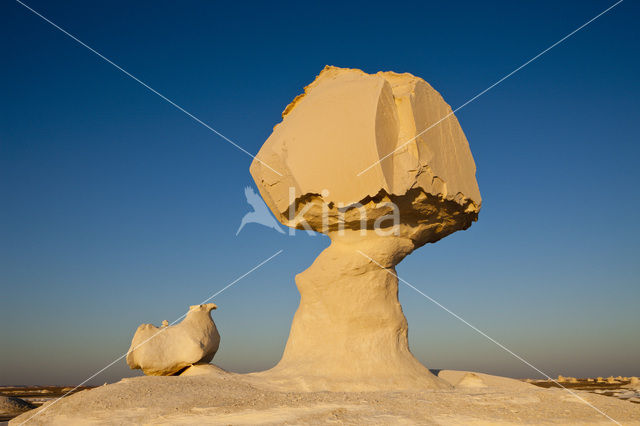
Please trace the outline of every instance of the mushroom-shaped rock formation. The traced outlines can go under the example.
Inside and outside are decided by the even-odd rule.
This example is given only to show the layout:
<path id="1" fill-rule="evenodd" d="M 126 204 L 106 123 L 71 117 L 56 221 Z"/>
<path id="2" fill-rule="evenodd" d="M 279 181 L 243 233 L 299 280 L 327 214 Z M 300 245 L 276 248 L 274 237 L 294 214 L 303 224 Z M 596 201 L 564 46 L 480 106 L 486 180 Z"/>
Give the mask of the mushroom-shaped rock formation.
<path id="1" fill-rule="evenodd" d="M 284 111 L 282 123 L 278 124 L 253 161 L 250 170 L 262 196 L 277 219 L 288 227 L 325 232 L 331 239 L 331 245 L 320 254 L 311 267 L 295 278 L 301 297 L 282 359 L 276 367 L 264 373 L 274 382 L 310 390 L 424 389 L 450 386 L 429 372 L 408 350 L 407 323 L 398 300 L 398 284 L 394 268 L 405 256 L 426 243 L 432 243 L 456 231 L 466 229 L 477 219 L 481 199 L 475 177 L 475 166 L 466 138 L 450 107 L 428 83 L 412 75 L 383 72 L 372 75 L 353 69 L 327 67 Z"/>
<path id="2" fill-rule="evenodd" d="M 210 314 L 211 310 L 218 308 L 214 303 L 191 306 L 184 320 L 178 324 L 171 326 L 163 324 L 160 328 L 150 324 L 143 324 L 139 326 L 134 336 L 126 358 L 127 363 L 131 369 L 142 369 L 146 375 L 173 375 L 194 364 L 201 363 L 209 363 L 213 358 L 219 347 L 220 336 Z"/>

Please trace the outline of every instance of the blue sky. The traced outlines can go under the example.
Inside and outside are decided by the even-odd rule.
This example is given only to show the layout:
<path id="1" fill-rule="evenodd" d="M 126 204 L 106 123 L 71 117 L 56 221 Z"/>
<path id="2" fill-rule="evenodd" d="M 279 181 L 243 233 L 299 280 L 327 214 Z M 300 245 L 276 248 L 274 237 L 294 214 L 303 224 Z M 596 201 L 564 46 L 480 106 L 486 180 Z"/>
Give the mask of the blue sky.
<path id="1" fill-rule="evenodd" d="M 234 236 L 241 219 L 248 210 L 243 187 L 254 184 L 249 173 L 250 158 L 18 4 L 7 0 L 0 5 L 0 200 L 0 384 L 76 384 L 125 352 L 138 323 L 173 320 L 282 248 L 283 253 L 215 298 L 219 308 L 213 315 L 223 338 L 214 362 L 233 371 L 252 371 L 273 366 L 280 357 L 299 298 L 293 279 L 328 245 L 328 238 L 298 232 L 294 238 L 253 224 Z M 550 375 L 582 376 L 640 375 L 640 318 L 638 194 L 638 123 L 640 108 L 639 4 L 626 1 L 456 114 L 471 145 L 484 204 L 477 224 L 415 252 L 398 266 L 399 275 Z M 48 2 L 32 0 L 29 5 L 254 154 L 266 140 L 285 106 L 327 65 L 413 73 L 432 84 L 454 109 L 606 8 L 614 2 L 469 2 L 252 4 L 225 2 Z M 399 295 L 409 322 L 411 349 L 430 368 L 470 369 L 518 377 L 536 377 L 540 375 L 402 284 Z M 135 374 L 121 361 L 91 381 L 95 385 Z"/>

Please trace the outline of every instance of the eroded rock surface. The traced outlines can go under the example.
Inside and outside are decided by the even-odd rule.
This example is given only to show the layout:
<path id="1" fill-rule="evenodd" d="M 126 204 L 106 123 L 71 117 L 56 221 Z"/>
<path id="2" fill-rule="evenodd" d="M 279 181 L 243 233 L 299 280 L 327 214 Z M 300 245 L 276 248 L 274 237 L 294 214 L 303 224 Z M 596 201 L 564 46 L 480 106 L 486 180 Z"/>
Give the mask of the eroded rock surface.
<path id="1" fill-rule="evenodd" d="M 129 366 L 133 369 L 141 369 L 146 375 L 173 375 L 194 364 L 201 363 L 210 363 L 219 347 L 220 336 L 210 314 L 211 310 L 218 308 L 214 303 L 191 306 L 184 320 L 178 324 L 169 327 L 165 321 L 161 327 L 157 327 L 151 324 L 143 324 L 139 326 L 134 336 L 126 359 Z"/>

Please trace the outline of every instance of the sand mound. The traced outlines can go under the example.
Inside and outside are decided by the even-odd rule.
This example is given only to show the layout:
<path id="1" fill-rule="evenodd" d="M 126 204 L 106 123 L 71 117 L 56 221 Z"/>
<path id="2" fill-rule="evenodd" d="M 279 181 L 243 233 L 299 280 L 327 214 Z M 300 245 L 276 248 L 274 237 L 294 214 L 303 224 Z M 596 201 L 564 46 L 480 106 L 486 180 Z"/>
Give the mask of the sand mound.
<path id="1" fill-rule="evenodd" d="M 212 360 L 219 347 L 220 335 L 210 315 L 211 310 L 218 308 L 214 303 L 191 306 L 185 318 L 177 325 L 169 326 L 167 321 L 163 321 L 162 326 L 158 327 L 151 324 L 143 324 L 139 326 L 134 336 L 126 358 L 127 363 L 131 369 L 142 369 L 146 375 L 172 375 L 187 367 L 200 362 L 208 363 Z"/>
<path id="2" fill-rule="evenodd" d="M 481 378 L 477 374 L 473 373 L 466 373 L 462 378 L 456 385 L 457 387 L 470 388 L 486 388 L 487 386 Z"/>
<path id="3" fill-rule="evenodd" d="M 227 376 L 233 374 L 226 371 L 214 365 L 210 364 L 197 364 L 190 367 L 183 371 L 180 375 L 183 376 L 199 376 L 203 375 L 216 376 L 220 377 Z"/>
<path id="4" fill-rule="evenodd" d="M 453 385 L 467 388 L 480 387 L 489 387 L 494 389 L 513 390 L 530 390 L 536 386 L 515 379 L 475 372 L 448 370 L 440 370 L 436 376 L 443 379 Z"/>

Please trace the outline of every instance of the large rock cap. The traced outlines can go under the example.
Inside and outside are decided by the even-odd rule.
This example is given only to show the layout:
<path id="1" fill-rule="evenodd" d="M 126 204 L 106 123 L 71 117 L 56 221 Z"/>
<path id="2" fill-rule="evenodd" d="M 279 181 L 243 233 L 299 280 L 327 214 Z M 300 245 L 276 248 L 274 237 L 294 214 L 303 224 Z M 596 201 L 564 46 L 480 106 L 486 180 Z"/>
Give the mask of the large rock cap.
<path id="1" fill-rule="evenodd" d="M 396 202 L 402 208 L 403 222 L 428 221 L 427 215 L 445 208 L 451 211 L 447 216 L 451 219 L 454 210 L 462 214 L 463 219 L 455 218 L 457 228 L 442 232 L 440 236 L 468 226 L 480 210 L 481 198 L 475 176 L 476 167 L 465 136 L 451 109 L 436 90 L 423 80 L 408 73 L 381 72 L 371 75 L 356 69 L 346 69 L 327 66 L 317 77 L 283 112 L 283 121 L 276 126 L 251 165 L 251 173 L 263 197 L 274 214 L 283 224 L 294 227 L 290 211 L 291 205 L 297 212 L 307 203 L 324 204 L 333 209 L 360 203 L 368 210 L 375 210 L 375 204 L 383 200 Z M 319 209 L 311 209 L 311 227 L 320 231 Z"/>

